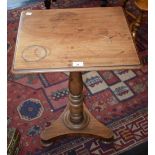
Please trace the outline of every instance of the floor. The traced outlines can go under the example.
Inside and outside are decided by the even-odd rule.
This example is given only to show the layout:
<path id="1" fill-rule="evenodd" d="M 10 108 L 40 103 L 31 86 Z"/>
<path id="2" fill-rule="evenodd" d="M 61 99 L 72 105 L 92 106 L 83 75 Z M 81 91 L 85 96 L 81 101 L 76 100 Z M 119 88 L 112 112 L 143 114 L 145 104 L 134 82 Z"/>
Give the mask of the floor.
<path id="1" fill-rule="evenodd" d="M 29 5 L 36 2 L 40 2 L 44 0 L 7 0 L 7 9 L 9 10 L 17 8 L 23 6 Z"/>

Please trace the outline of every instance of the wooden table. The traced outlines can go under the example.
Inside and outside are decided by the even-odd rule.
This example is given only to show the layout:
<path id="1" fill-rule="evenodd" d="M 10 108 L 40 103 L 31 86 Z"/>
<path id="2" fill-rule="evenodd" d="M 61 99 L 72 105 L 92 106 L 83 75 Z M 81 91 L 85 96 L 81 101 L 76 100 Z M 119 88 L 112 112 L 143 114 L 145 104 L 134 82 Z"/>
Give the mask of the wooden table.
<path id="1" fill-rule="evenodd" d="M 63 135 L 70 134 L 70 133 L 94 135 L 101 137 L 106 141 L 109 141 L 113 139 L 113 132 L 103 124 L 97 121 L 89 112 L 84 105 L 82 92 L 83 86 L 81 71 L 103 70 L 126 69 L 138 68 L 141 66 L 132 37 L 130 33 L 124 13 L 121 7 L 108 7 L 104 8 L 89 8 L 67 9 L 43 10 L 28 10 L 22 12 L 20 20 L 13 65 L 12 70 L 15 74 L 28 73 L 36 73 L 70 71 L 69 82 L 69 90 L 70 92 L 68 105 L 63 113 L 54 124 L 54 125 L 44 130 L 41 134 L 42 143 L 47 146 L 50 144 L 52 138 Z"/>

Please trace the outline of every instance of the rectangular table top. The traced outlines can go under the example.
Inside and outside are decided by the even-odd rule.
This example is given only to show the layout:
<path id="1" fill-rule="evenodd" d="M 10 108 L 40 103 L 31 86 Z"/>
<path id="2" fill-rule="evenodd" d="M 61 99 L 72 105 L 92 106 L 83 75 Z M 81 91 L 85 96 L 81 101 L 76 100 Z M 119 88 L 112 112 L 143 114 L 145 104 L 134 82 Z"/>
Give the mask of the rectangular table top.
<path id="1" fill-rule="evenodd" d="M 128 26 L 122 7 L 108 7 L 102 8 L 96 7 L 98 8 L 87 8 L 65 9 L 37 10 L 31 10 L 23 11 L 21 15 L 20 20 L 18 32 L 14 57 L 13 67 L 12 69 L 14 73 L 54 72 L 59 71 L 81 71 L 102 70 L 125 69 L 131 69 L 140 67 L 140 63 L 134 43 L 130 32 Z"/>

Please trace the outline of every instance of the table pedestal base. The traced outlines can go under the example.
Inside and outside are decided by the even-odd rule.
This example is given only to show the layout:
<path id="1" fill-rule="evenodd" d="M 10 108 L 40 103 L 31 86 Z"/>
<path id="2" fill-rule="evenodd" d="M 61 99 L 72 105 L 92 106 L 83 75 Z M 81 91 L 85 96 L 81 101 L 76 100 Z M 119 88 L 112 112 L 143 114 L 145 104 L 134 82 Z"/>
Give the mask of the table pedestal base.
<path id="1" fill-rule="evenodd" d="M 68 106 L 65 110 L 61 115 L 54 123 L 53 125 L 46 129 L 41 133 L 41 142 L 43 146 L 47 147 L 51 145 L 54 139 L 59 137 L 62 136 L 74 134 L 79 135 L 91 136 L 95 136 L 95 137 L 103 139 L 104 142 L 105 140 L 105 143 L 112 142 L 113 140 L 113 134 L 112 130 L 107 127 L 103 124 L 101 123 L 93 117 L 91 113 L 89 112 L 85 106 L 84 105 L 84 110 L 87 114 L 89 117 L 89 121 L 90 119 L 88 126 L 80 130 L 73 130 L 66 127 L 63 120 L 64 116 L 68 110 Z"/>
<path id="2" fill-rule="evenodd" d="M 112 130 L 108 128 L 104 125 L 96 120 L 91 114 L 88 110 L 83 103 L 83 97 L 82 93 L 83 87 L 82 76 L 81 72 L 72 72 L 70 73 L 69 82 L 69 93 L 70 91 L 69 98 L 69 102 L 65 110 L 61 115 L 55 122 L 53 125 L 48 128 L 45 129 L 41 134 L 41 141 L 44 146 L 49 146 L 56 137 L 58 137 L 70 134 L 91 135 L 96 136 L 101 138 L 106 142 L 111 142 L 113 139 L 113 134 Z"/>

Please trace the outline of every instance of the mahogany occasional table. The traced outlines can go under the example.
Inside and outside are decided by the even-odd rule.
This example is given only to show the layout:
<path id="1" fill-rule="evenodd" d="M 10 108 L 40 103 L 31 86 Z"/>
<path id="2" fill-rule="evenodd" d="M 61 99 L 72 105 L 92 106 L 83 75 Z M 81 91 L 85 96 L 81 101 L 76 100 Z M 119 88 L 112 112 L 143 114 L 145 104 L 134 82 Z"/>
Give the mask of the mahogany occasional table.
<path id="1" fill-rule="evenodd" d="M 69 81 L 69 97 L 68 104 L 65 110 L 54 124 L 50 127 L 44 130 L 41 134 L 42 145 L 49 146 L 53 138 L 64 135 L 76 133 L 77 134 L 86 134 L 101 137 L 106 141 L 111 141 L 113 138 L 113 134 L 112 130 L 96 120 L 89 112 L 83 103 L 83 97 L 82 93 L 83 85 L 81 72 L 84 71 L 100 70 L 131 69 L 140 68 L 140 63 L 132 37 L 130 33 L 126 19 L 122 7 L 108 7 L 104 8 L 88 8 L 66 9 L 38 10 L 28 10 L 22 12 L 20 20 L 13 65 L 12 69 L 14 73 L 18 74 L 25 73 L 63 72 L 68 71 L 70 72 Z"/>

